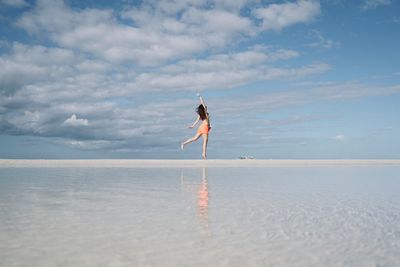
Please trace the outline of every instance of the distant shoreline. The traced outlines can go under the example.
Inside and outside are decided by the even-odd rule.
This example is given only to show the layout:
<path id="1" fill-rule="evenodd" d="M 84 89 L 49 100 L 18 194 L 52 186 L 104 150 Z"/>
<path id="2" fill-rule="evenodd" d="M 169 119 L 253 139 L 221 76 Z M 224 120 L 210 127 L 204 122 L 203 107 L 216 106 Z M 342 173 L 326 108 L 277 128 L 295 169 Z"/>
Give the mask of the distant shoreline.
<path id="1" fill-rule="evenodd" d="M 184 167 L 276 167 L 305 166 L 345 166 L 390 165 L 396 165 L 400 166 L 400 159 L 312 159 L 272 159 L 268 160 L 262 159 L 232 159 L 228 160 L 224 159 L 196 160 L 175 160 L 131 159 L 73 159 L 69 160 L 51 159 L 0 159 L 0 168 L 15 167 L 15 168 L 32 167 L 101 167 L 110 168 L 115 167 L 138 168 L 153 168 Z"/>

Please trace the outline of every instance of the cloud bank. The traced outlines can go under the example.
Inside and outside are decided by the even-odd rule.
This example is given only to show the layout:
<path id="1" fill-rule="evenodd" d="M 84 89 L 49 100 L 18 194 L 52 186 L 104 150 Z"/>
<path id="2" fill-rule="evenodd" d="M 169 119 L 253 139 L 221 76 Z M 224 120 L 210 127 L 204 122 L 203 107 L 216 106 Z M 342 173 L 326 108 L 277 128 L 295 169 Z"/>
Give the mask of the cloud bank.
<path id="1" fill-rule="evenodd" d="M 6 1 L 1 4 L 28 8 L 14 20 L 14 26 L 23 31 L 34 41 L 30 43 L 14 40 L 6 40 L 7 49 L 0 56 L 0 130 L 2 134 L 48 137 L 68 146 L 83 149 L 106 149 L 118 151 L 133 151 L 159 149 L 172 149 L 186 134 L 179 125 L 186 125 L 193 117 L 192 111 L 197 102 L 187 98 L 187 92 L 205 90 L 216 92 L 267 81 L 284 81 L 300 79 L 327 72 L 333 67 L 324 61 L 305 61 L 301 51 L 266 43 L 260 36 L 267 34 L 278 34 L 295 25 L 310 25 L 322 15 L 320 1 L 304 0 L 274 4 L 262 4 L 257 1 L 182 1 L 146 1 L 134 6 L 123 5 L 119 8 L 74 8 L 62 1 L 39 0 L 30 6 L 23 1 Z M 212 103 L 215 120 L 216 138 L 231 127 L 220 118 L 238 110 L 248 117 L 254 115 L 254 110 L 267 112 L 277 108 L 321 101 L 398 93 L 399 87 L 374 88 L 354 83 L 269 93 L 267 88 L 263 93 L 243 99 L 227 100 Z M 319 31 L 313 31 L 319 41 L 308 46 L 328 49 L 334 46 L 333 41 L 325 39 Z"/>

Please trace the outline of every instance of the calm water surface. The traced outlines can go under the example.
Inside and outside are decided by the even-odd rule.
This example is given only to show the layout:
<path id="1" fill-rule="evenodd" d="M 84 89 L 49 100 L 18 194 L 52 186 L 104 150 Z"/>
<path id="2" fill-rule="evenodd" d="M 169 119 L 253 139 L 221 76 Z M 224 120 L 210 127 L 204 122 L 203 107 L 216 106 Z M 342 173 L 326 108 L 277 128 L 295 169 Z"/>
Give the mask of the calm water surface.
<path id="1" fill-rule="evenodd" d="M 361 166 L 357 167 L 309 166 L 304 167 L 232 168 L 10 168 L 0 168 L 0 266 L 241 266 L 400 266 L 400 166 Z"/>

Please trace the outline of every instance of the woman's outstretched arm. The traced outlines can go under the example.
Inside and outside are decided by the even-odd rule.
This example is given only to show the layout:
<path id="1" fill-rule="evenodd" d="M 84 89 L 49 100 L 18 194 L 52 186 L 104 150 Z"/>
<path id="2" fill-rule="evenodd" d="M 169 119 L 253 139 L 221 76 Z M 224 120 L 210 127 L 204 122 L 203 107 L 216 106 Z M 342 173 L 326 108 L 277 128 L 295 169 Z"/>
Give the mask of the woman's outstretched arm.
<path id="1" fill-rule="evenodd" d="M 188 128 L 192 128 L 199 122 L 200 118 L 200 116 L 198 116 L 194 123 L 192 125 L 188 126 Z"/>
<path id="2" fill-rule="evenodd" d="M 200 99 L 200 103 L 205 107 L 203 108 L 207 108 L 204 100 L 200 94 L 198 92 L 197 95 L 198 95 Z"/>
<path id="3" fill-rule="evenodd" d="M 198 95 L 200 99 L 200 103 L 204 106 L 206 114 L 207 119 L 209 122 L 209 116 L 208 112 L 207 107 L 204 100 L 200 94 L 201 93 L 197 93 L 197 97 Z"/>

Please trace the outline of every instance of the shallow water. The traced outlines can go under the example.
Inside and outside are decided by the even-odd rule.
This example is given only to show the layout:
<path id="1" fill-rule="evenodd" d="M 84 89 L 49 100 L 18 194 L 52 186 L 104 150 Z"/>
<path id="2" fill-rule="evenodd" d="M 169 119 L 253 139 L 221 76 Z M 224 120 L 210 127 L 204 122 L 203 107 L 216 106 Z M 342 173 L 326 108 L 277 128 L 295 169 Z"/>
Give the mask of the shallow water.
<path id="1" fill-rule="evenodd" d="M 224 266 L 400 266 L 400 166 L 307 166 L 303 167 L 234 168 L 51 168 L 0 168 L 0 266 Z"/>

